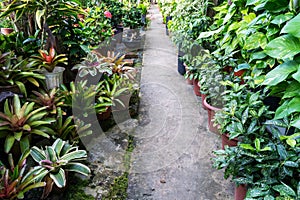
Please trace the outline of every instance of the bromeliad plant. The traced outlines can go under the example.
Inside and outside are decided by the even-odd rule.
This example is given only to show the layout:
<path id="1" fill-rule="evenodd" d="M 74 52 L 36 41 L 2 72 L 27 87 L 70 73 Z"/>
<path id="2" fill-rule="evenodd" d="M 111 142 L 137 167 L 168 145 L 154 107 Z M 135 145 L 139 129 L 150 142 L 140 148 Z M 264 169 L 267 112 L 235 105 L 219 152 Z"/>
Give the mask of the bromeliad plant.
<path id="1" fill-rule="evenodd" d="M 45 78 L 40 74 L 29 64 L 27 59 L 23 59 L 22 57 L 16 57 L 16 56 L 13 52 L 9 52 L 1 53 L 0 51 L 0 69 L 1 67 L 0 76 L 0 82 L 1 86 L 12 86 L 17 85 L 22 93 L 27 96 L 27 93 L 26 88 L 24 83 L 29 82 L 33 84 L 38 87 L 40 86 L 39 81 Z"/>
<path id="2" fill-rule="evenodd" d="M 68 142 L 60 139 L 56 139 L 52 146 L 47 146 L 43 149 L 44 148 L 39 148 L 35 146 L 31 148 L 30 153 L 31 157 L 40 165 L 35 167 L 34 167 L 32 171 L 37 172 L 44 174 L 43 178 L 46 182 L 46 186 L 44 189 L 43 198 L 47 197 L 52 190 L 54 183 L 58 188 L 62 188 L 66 186 L 67 182 L 67 171 L 79 173 L 86 176 L 90 175 L 90 169 L 85 165 L 80 162 L 84 161 L 87 157 L 87 152 L 84 150 L 79 150 L 78 146 L 72 145 Z"/>
<path id="3" fill-rule="evenodd" d="M 54 134 L 53 130 L 48 126 L 55 121 L 55 119 L 47 117 L 48 113 L 46 109 L 47 107 L 34 108 L 35 102 L 30 102 L 32 103 L 27 102 L 22 105 L 18 95 L 14 95 L 12 104 L 11 105 L 7 99 L 4 106 L 4 112 L 0 112 L 0 138 L 5 138 L 4 149 L 4 153 L 9 153 L 14 145 L 18 142 L 20 146 L 21 152 L 23 152 L 30 147 L 30 139 L 32 135 L 36 135 L 41 136 L 47 138 Z"/>
<path id="4" fill-rule="evenodd" d="M 45 50 L 39 50 L 39 55 L 33 56 L 28 60 L 31 61 L 31 65 L 34 66 L 38 66 L 38 68 L 45 68 L 48 72 L 52 72 L 57 65 L 61 63 L 65 65 L 67 65 L 67 60 L 68 60 L 65 54 L 61 54 L 57 55 L 54 47 L 50 47 L 49 52 Z"/>
<path id="5" fill-rule="evenodd" d="M 21 156 L 17 164 L 15 166 L 12 154 L 9 154 L 8 159 L 9 167 L 5 166 L 0 160 L 0 199 L 23 199 L 26 192 L 35 188 L 44 187 L 47 183 L 40 181 L 41 177 L 45 176 L 45 172 L 34 173 L 31 170 L 27 171 L 26 166 L 27 168 L 26 160 L 29 155 L 29 149 L 27 149 Z"/>

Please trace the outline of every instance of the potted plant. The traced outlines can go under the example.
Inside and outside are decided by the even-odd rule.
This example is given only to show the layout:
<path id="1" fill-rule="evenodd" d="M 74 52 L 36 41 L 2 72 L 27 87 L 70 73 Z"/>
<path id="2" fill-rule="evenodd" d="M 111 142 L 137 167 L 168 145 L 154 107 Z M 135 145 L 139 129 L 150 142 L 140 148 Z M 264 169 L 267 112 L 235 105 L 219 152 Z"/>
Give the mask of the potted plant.
<path id="1" fill-rule="evenodd" d="M 59 64 L 63 64 L 67 65 L 67 60 L 68 60 L 65 54 L 61 54 L 57 55 L 55 50 L 53 46 L 49 48 L 49 52 L 45 50 L 39 50 L 39 55 L 33 56 L 32 55 L 30 59 L 32 67 L 33 66 L 38 66 L 38 68 L 43 68 L 42 73 L 45 75 L 47 88 L 49 90 L 56 87 L 60 87 L 58 86 L 63 83 L 63 73 L 65 69 L 64 67 L 56 66 Z"/>
<path id="2" fill-rule="evenodd" d="M 10 19 L 7 19 L 3 17 L 2 19 L 1 17 L 0 27 L 1 29 L 0 30 L 2 34 L 7 35 L 8 35 L 14 31 L 12 21 L 11 23 Z"/>
<path id="3" fill-rule="evenodd" d="M 9 165 L 5 166 L 0 160 L 0 199 L 23 199 L 26 192 L 35 188 L 43 187 L 47 184 L 39 180 L 41 176 L 45 176 L 45 173 L 33 173 L 33 171 L 27 168 L 27 159 L 29 155 L 29 148 L 20 157 L 16 164 L 12 155 L 13 154 L 8 154 L 8 161 Z"/>
<path id="4" fill-rule="evenodd" d="M 91 171 L 87 166 L 81 163 L 81 162 L 87 158 L 87 152 L 84 150 L 79 150 L 79 147 L 68 143 L 68 142 L 60 139 L 56 139 L 54 143 L 50 146 L 46 146 L 45 148 L 39 148 L 35 146 L 30 149 L 30 154 L 32 158 L 40 165 L 33 168 L 32 171 L 36 173 L 41 173 L 45 175 L 39 179 L 41 180 L 45 180 L 46 184 L 43 194 L 42 198 L 46 198 L 52 190 L 54 185 L 59 188 L 64 188 L 67 184 L 67 172 L 74 172 L 79 173 L 85 176 L 89 175 Z"/>
<path id="5" fill-rule="evenodd" d="M 0 92 L 10 91 L 14 93 L 21 93 L 27 96 L 27 92 L 26 90 L 25 83 L 28 82 L 33 84 L 38 87 L 39 87 L 39 81 L 45 78 L 43 76 L 39 74 L 37 70 L 32 68 L 33 67 L 29 64 L 27 59 L 23 59 L 22 57 L 16 57 L 16 56 L 13 52 L 9 52 L 1 53 L 0 51 L 0 69 L 1 67 L 0 76 Z"/>
<path id="6" fill-rule="evenodd" d="M 23 153 L 26 149 L 30 147 L 30 142 L 33 135 L 40 136 L 47 138 L 50 138 L 50 135 L 54 135 L 54 131 L 48 126 L 56 120 L 48 117 L 47 118 L 48 112 L 46 111 L 47 107 L 34 108 L 35 102 L 30 102 L 32 103 L 27 102 L 22 105 L 18 95 L 14 95 L 12 104 L 9 104 L 8 100 L 5 101 L 4 112 L 0 112 L 0 128 L 1 126 L 0 134 L 0 138 L 5 138 L 4 148 L 4 152 L 7 153 L 11 152 L 12 148 L 14 148 L 15 154 Z M 15 144 L 20 143 L 17 145 Z"/>

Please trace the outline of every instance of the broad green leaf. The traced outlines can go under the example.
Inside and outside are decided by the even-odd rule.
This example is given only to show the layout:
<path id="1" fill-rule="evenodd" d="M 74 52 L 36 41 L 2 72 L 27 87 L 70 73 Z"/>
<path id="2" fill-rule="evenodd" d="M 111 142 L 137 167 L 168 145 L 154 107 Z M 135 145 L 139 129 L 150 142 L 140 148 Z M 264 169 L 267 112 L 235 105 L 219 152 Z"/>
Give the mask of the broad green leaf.
<path id="1" fill-rule="evenodd" d="M 286 141 L 288 145 L 292 146 L 290 147 L 295 147 L 297 143 L 295 139 L 287 139 Z"/>
<path id="2" fill-rule="evenodd" d="M 296 119 L 291 122 L 291 126 L 295 127 L 299 129 L 300 129 L 300 118 Z"/>
<path id="3" fill-rule="evenodd" d="M 256 33 L 255 33 L 251 35 L 249 36 L 251 37 L 247 37 L 245 44 L 243 48 L 247 50 L 250 50 L 255 49 L 261 47 L 263 50 L 267 44 L 267 39 L 265 35 L 266 34 L 260 33 L 262 32 L 258 32 Z"/>
<path id="4" fill-rule="evenodd" d="M 41 131 L 37 129 L 31 131 L 32 134 L 36 134 L 42 136 L 46 138 L 50 138 L 50 136 L 48 134 Z"/>
<path id="5" fill-rule="evenodd" d="M 5 153 L 9 153 L 15 141 L 15 140 L 14 136 L 10 135 L 6 137 L 4 147 L 4 151 Z"/>
<path id="6" fill-rule="evenodd" d="M 75 151 L 68 153 L 64 155 L 59 159 L 63 160 L 71 161 L 73 160 L 86 158 L 87 154 L 85 150 L 78 150 L 76 151 Z"/>
<path id="7" fill-rule="evenodd" d="M 23 134 L 23 132 L 21 131 L 17 132 L 14 132 L 14 137 L 17 141 L 21 141 L 20 140 Z"/>
<path id="8" fill-rule="evenodd" d="M 300 83 L 296 81 L 294 81 L 290 83 L 286 89 L 285 93 L 284 91 L 284 96 L 282 97 L 283 99 L 290 98 L 297 96 L 299 96 L 300 94 Z"/>
<path id="9" fill-rule="evenodd" d="M 25 86 L 23 82 L 17 81 L 15 81 L 16 85 L 18 85 L 18 86 L 20 90 L 25 96 L 26 98 L 27 96 L 27 91 Z"/>
<path id="10" fill-rule="evenodd" d="M 29 136 L 28 135 L 26 136 L 22 138 L 21 137 L 20 144 L 21 152 L 23 153 L 24 152 L 28 149 L 30 148 Z"/>
<path id="11" fill-rule="evenodd" d="M 70 171 L 76 172 L 81 174 L 87 176 L 91 173 L 90 169 L 85 165 L 80 163 L 69 163 L 67 166 L 67 170 Z"/>
<path id="12" fill-rule="evenodd" d="M 55 150 L 51 147 L 53 146 L 48 146 L 44 147 L 46 148 L 46 153 L 49 160 L 54 163 L 57 161 L 57 156 Z"/>
<path id="13" fill-rule="evenodd" d="M 288 59 L 292 60 L 295 55 L 299 53 L 300 53 L 300 43 L 299 39 L 291 35 L 285 35 L 275 39 L 268 43 L 264 50 L 265 53 L 270 56 L 274 58 L 281 59 Z"/>
<path id="14" fill-rule="evenodd" d="M 298 38 L 300 38 L 300 31 L 299 33 L 300 25 L 300 14 L 297 15 L 297 16 L 292 19 L 288 22 L 287 23 L 283 28 L 281 32 L 282 33 L 288 33 Z"/>
<path id="15" fill-rule="evenodd" d="M 293 61 L 287 61 L 289 62 L 284 62 L 284 63 L 278 66 L 271 71 L 267 74 L 263 83 L 261 84 L 266 85 L 273 86 L 283 81 L 293 72 L 297 70 L 298 70 L 299 64 Z"/>
<path id="16" fill-rule="evenodd" d="M 57 140 L 53 143 L 52 147 L 55 151 L 58 157 L 60 156 L 60 153 L 65 143 L 66 142 L 60 139 L 55 139 Z"/>
<path id="17" fill-rule="evenodd" d="M 273 186 L 273 189 L 280 193 L 280 195 L 285 196 L 290 196 L 295 197 L 296 195 L 295 191 L 289 186 L 282 182 L 282 184 L 281 185 L 277 185 Z"/>
<path id="18" fill-rule="evenodd" d="M 300 67 L 299 67 L 297 72 L 292 75 L 292 77 L 300 83 Z"/>
<path id="19" fill-rule="evenodd" d="M 287 14 L 283 14 L 275 16 L 275 17 L 271 22 L 271 23 L 276 25 L 280 25 L 285 22 L 289 20 L 294 17 L 294 14 L 292 13 L 285 13 Z"/>
<path id="20" fill-rule="evenodd" d="M 40 161 L 44 160 L 48 159 L 47 158 L 43 151 L 38 148 L 39 147 L 33 146 L 30 151 L 30 154 L 35 161 L 39 163 Z"/>
<path id="21" fill-rule="evenodd" d="M 57 187 L 62 188 L 66 186 L 66 179 L 64 170 L 61 167 L 57 173 L 50 173 L 50 178 L 53 180 Z"/>
<path id="22" fill-rule="evenodd" d="M 290 101 L 289 102 L 287 101 L 281 106 L 277 109 L 275 115 L 275 119 L 278 119 L 283 118 L 290 115 L 291 114 L 296 112 L 300 112 L 300 97 L 295 97 L 297 98 L 294 98 Z"/>
<path id="23" fill-rule="evenodd" d="M 14 113 L 19 113 L 21 108 L 21 104 L 20 101 L 19 96 L 15 94 L 13 99 L 13 103 Z"/>
<path id="24" fill-rule="evenodd" d="M 285 164 L 283 165 L 290 167 L 298 168 L 299 164 L 298 166 L 298 163 L 291 161 L 287 161 L 283 163 Z"/>

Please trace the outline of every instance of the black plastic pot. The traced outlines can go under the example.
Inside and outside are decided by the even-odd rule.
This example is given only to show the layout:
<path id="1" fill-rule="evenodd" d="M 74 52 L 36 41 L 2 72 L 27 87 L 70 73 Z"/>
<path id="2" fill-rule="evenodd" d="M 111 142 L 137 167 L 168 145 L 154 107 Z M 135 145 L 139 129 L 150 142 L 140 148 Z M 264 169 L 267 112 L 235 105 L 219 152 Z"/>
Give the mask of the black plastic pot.
<path id="1" fill-rule="evenodd" d="M 186 71 L 182 57 L 183 57 L 184 53 L 184 52 L 181 51 L 179 46 L 178 55 L 178 73 L 182 75 L 183 75 L 187 72 Z"/>
<path id="2" fill-rule="evenodd" d="M 168 24 L 168 22 L 173 18 L 171 16 L 167 16 L 166 19 L 166 35 L 169 35 Z"/>
<path id="3" fill-rule="evenodd" d="M 273 96 L 270 96 L 266 97 L 263 101 L 266 106 L 269 106 L 269 110 L 274 111 L 279 107 L 279 104 L 281 100 L 281 98 Z"/>
<path id="4" fill-rule="evenodd" d="M 117 43 L 121 43 L 122 42 L 123 34 L 124 27 L 122 25 L 118 25 L 116 28 L 115 33 L 114 31 L 115 36 L 114 36 L 117 42 Z"/>

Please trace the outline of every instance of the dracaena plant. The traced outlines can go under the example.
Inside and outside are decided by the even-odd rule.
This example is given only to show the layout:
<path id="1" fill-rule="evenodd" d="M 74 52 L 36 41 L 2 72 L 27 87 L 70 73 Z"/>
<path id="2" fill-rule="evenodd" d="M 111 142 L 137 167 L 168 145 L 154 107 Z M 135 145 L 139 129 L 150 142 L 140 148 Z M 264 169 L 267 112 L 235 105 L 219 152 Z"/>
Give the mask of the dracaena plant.
<path id="1" fill-rule="evenodd" d="M 19 144 L 22 152 L 23 152 L 30 147 L 30 136 L 35 135 L 41 136 L 46 138 L 50 138 L 50 135 L 54 134 L 53 129 L 49 128 L 50 124 L 55 121 L 55 119 L 47 117 L 48 113 L 46 109 L 47 107 L 34 108 L 35 102 L 25 102 L 22 106 L 20 99 L 18 95 L 14 95 L 12 104 L 11 105 L 7 99 L 4 106 L 4 112 L 0 112 L 0 138 L 5 138 L 4 149 L 7 154 L 18 141 Z"/>
<path id="2" fill-rule="evenodd" d="M 56 139 L 54 143 L 50 146 L 46 146 L 45 148 L 39 148 L 35 146 L 31 148 L 30 153 L 32 157 L 39 165 L 39 166 L 34 167 L 33 171 L 42 171 L 39 173 L 46 173 L 44 179 L 47 185 L 44 189 L 43 198 L 47 197 L 52 190 L 53 184 L 60 188 L 66 187 L 66 183 L 67 177 L 66 171 L 75 172 L 87 176 L 90 174 L 90 169 L 86 165 L 82 164 L 82 161 L 86 160 L 87 156 L 87 152 L 84 150 L 79 150 L 79 147 L 74 145 L 69 144 L 69 142 L 60 139 Z"/>
<path id="3" fill-rule="evenodd" d="M 34 173 L 30 170 L 28 171 L 27 167 L 26 160 L 29 155 L 29 149 L 23 153 L 20 158 L 17 164 L 14 164 L 14 160 L 12 154 L 8 154 L 8 160 L 9 166 L 5 166 L 0 160 L 0 199 L 23 199 L 26 192 L 35 188 L 43 187 L 47 184 L 39 179 L 45 175 L 45 173 Z"/>
<path id="4" fill-rule="evenodd" d="M 68 59 L 65 54 L 59 54 L 57 55 L 54 47 L 50 47 L 49 51 L 45 50 L 39 50 L 39 55 L 33 56 L 29 59 L 31 61 L 31 65 L 36 66 L 37 66 L 40 68 L 45 68 L 48 72 L 52 72 L 57 65 L 61 63 L 62 64 L 67 65 L 67 61 Z"/>

